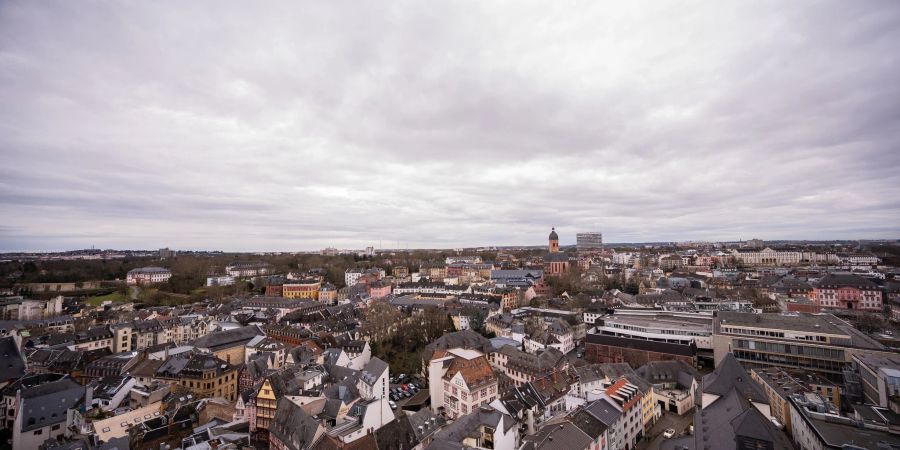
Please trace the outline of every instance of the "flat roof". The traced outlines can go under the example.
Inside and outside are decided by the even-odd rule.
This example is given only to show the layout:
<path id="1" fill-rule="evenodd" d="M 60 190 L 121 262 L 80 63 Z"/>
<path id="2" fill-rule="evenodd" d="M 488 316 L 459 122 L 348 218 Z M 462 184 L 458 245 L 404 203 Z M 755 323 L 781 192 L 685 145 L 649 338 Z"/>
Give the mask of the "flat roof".
<path id="1" fill-rule="evenodd" d="M 806 388 L 792 376 L 786 372 L 776 367 L 770 367 L 766 368 L 756 368 L 751 371 L 783 399 L 787 400 L 788 396 L 792 394 L 805 392 Z"/>
<path id="2" fill-rule="evenodd" d="M 861 363 L 865 365 L 874 371 L 882 368 L 895 371 L 900 370 L 900 354 L 890 354 L 870 352 L 858 352 L 853 355 Z"/>
<path id="3" fill-rule="evenodd" d="M 848 424 L 833 422 L 805 415 L 810 424 L 814 427 L 816 431 L 829 446 L 840 447 L 847 444 L 873 449 L 878 448 L 878 443 L 882 442 L 891 443 L 896 442 L 896 436 L 884 431 L 866 428 L 861 428 Z"/>
<path id="4" fill-rule="evenodd" d="M 849 345 L 832 342 L 832 345 L 885 351 L 886 347 L 832 314 L 822 313 L 815 314 L 807 313 L 752 313 L 721 311 L 718 316 L 716 331 L 720 332 L 722 326 L 732 326 L 767 329 L 782 331 L 806 332 L 842 336 L 850 339 Z M 791 338 L 782 340 L 794 342 Z"/>
<path id="5" fill-rule="evenodd" d="M 102 420 L 93 422 L 93 427 L 99 439 L 103 442 L 108 442 L 112 439 L 127 436 L 130 427 L 144 422 L 160 416 L 160 412 L 161 402 L 156 402 L 144 407 L 140 408 Z"/>
<path id="6" fill-rule="evenodd" d="M 718 320 L 721 325 L 739 326 L 783 330 L 814 332 L 826 334 L 843 335 L 847 334 L 842 328 L 834 323 L 840 320 L 830 314 L 786 313 L 749 313 L 724 311 L 719 313 Z"/>
<path id="7" fill-rule="evenodd" d="M 702 318 L 688 318 L 659 316 L 631 316 L 611 315 L 600 318 L 606 323 L 616 323 L 640 326 L 650 328 L 668 328 L 666 329 L 678 328 L 687 330 L 712 331 L 713 327 L 712 317 Z"/>

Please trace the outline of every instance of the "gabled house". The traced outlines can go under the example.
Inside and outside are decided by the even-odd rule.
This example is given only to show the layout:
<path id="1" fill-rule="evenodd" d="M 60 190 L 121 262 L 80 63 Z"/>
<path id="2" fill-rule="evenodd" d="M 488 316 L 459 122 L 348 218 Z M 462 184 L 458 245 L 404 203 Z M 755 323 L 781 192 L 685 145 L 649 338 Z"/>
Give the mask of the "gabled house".
<path id="1" fill-rule="evenodd" d="M 517 450 L 520 446 L 520 441 L 517 421 L 512 417 L 490 406 L 485 405 L 477 408 L 470 413 L 459 417 L 453 422 L 436 433 L 432 442 L 426 449 L 431 450 L 470 449 Z"/>
<path id="2" fill-rule="evenodd" d="M 721 361 L 715 371 L 703 377 L 700 384 L 701 403 L 694 415 L 694 434 L 664 441 L 661 450 L 700 450 L 708 448 L 729 449 L 764 448 L 774 450 L 789 450 L 795 447 L 784 433 L 773 424 L 768 398 L 763 390 L 740 365 L 730 352 Z"/>
<path id="3" fill-rule="evenodd" d="M 108 376 L 92 382 L 87 386 L 85 404 L 87 408 L 96 407 L 108 412 L 117 409 L 124 402 L 128 401 L 132 387 L 136 384 L 136 380 L 128 376 Z"/>
<path id="4" fill-rule="evenodd" d="M 304 450 L 313 448 L 314 444 L 323 436 L 325 429 L 317 420 L 304 410 L 302 406 L 286 397 L 282 397 L 277 402 L 276 413 L 272 420 L 269 443 L 270 447 L 275 450 Z"/>
<path id="5" fill-rule="evenodd" d="M 16 387 L 14 405 L 14 422 L 12 428 L 12 450 L 29 450 L 37 448 L 46 440 L 56 438 L 66 434 L 69 426 L 74 419 L 73 412 L 82 406 L 85 398 L 85 388 L 67 376 L 52 381 L 31 383 L 25 383 L 10 385 Z"/>
<path id="6" fill-rule="evenodd" d="M 682 415 L 694 408 L 695 395 L 698 388 L 700 375 L 693 367 L 679 360 L 671 360 L 669 361 L 651 361 L 637 369 L 636 373 L 647 382 L 653 385 L 653 399 L 664 410 Z"/>
<path id="7" fill-rule="evenodd" d="M 474 411 L 478 406 L 488 404 L 495 400 L 498 395 L 498 380 L 486 356 L 477 350 L 456 348 L 448 350 L 438 350 L 433 353 L 429 365 L 429 389 L 432 409 L 435 413 L 442 412 L 450 419 L 455 419 Z"/>

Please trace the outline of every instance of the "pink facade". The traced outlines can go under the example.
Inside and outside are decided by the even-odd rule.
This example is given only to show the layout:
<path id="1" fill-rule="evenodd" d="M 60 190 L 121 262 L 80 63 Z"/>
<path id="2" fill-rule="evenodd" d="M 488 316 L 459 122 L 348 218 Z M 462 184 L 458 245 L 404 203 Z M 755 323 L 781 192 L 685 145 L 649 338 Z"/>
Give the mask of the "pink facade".
<path id="1" fill-rule="evenodd" d="M 569 265 L 568 261 L 553 261 L 545 264 L 545 272 L 550 275 L 559 275 L 567 271 Z"/>
<path id="2" fill-rule="evenodd" d="M 814 299 L 817 305 L 823 308 L 840 309 L 853 309 L 867 311 L 879 311 L 883 310 L 882 294 L 880 290 L 876 288 L 862 288 L 850 286 L 837 287 L 835 286 L 820 286 L 814 290 Z"/>
<path id="3" fill-rule="evenodd" d="M 368 285 L 368 290 L 370 298 L 382 298 L 390 295 L 391 291 L 391 285 L 384 283 L 374 283 Z"/>

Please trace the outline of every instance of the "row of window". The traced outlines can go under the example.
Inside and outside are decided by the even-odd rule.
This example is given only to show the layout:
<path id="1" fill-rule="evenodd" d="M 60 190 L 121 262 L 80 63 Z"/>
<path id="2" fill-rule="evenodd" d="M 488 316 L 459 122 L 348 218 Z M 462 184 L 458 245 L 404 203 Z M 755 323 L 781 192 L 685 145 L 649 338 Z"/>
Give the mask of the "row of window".
<path id="1" fill-rule="evenodd" d="M 60 424 L 56 424 L 51 427 L 51 431 L 55 431 L 60 430 L 61 426 Z M 38 435 L 42 435 L 43 433 L 43 429 L 36 429 L 38 430 L 34 430 L 33 435 L 37 436 Z"/>
<path id="2" fill-rule="evenodd" d="M 778 353 L 794 355 L 800 355 L 812 358 L 826 358 L 844 361 L 844 351 L 841 349 L 795 345 L 783 343 L 774 343 L 740 339 L 735 339 L 734 344 L 735 348 L 763 351 L 773 353 Z"/>

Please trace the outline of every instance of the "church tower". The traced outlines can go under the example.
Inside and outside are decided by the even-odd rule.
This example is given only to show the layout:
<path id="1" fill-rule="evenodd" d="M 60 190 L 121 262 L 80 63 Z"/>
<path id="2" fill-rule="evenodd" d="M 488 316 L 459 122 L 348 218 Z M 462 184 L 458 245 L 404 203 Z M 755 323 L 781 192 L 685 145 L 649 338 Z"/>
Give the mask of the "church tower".
<path id="1" fill-rule="evenodd" d="M 559 253 L 559 239 L 554 226 L 551 230 L 549 237 L 549 253 Z"/>

